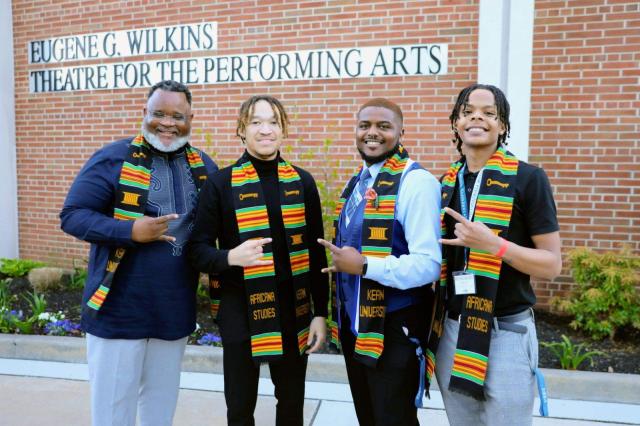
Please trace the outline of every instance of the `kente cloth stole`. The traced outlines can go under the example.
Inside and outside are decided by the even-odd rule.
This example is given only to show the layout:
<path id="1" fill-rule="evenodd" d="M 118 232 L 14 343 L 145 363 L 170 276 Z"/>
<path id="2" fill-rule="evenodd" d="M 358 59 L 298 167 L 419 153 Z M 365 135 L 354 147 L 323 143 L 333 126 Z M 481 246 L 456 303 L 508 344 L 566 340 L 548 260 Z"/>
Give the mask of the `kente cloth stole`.
<path id="1" fill-rule="evenodd" d="M 281 212 L 284 225 L 291 268 L 295 304 L 296 326 L 300 355 L 306 350 L 311 316 L 309 288 L 309 254 L 306 227 L 303 185 L 299 175 L 290 163 L 280 158 L 278 165 L 278 174 Z M 260 362 L 269 362 L 283 355 L 283 349 L 278 298 L 274 264 L 271 265 L 244 267 L 244 281 L 247 299 L 253 361 Z M 246 152 L 232 168 L 231 188 L 241 243 L 251 239 L 271 237 L 268 214 L 262 187 L 258 175 Z M 271 243 L 263 246 L 263 260 L 274 260 Z M 213 298 L 219 300 L 219 292 Z"/>
<path id="2" fill-rule="evenodd" d="M 391 254 L 392 249 L 396 199 L 399 189 L 403 171 L 409 158 L 407 151 L 400 145 L 397 152 L 385 162 L 380 170 L 372 187 L 377 194 L 374 200 L 365 199 L 365 208 L 362 227 L 361 251 L 362 255 L 383 258 Z M 374 368 L 384 349 L 384 323 L 386 311 L 385 287 L 377 282 L 358 276 L 360 282 L 359 289 L 359 324 L 355 347 L 354 359 Z M 333 241 L 335 245 L 337 239 L 342 208 L 353 192 L 362 169 L 361 166 L 352 177 L 344 190 L 336 207 L 333 229 Z M 332 317 L 338 313 L 337 288 L 337 274 L 332 274 L 331 291 L 332 311 L 330 321 L 332 343 L 338 344 L 338 329 L 336 319 Z"/>
<path id="3" fill-rule="evenodd" d="M 476 287 L 476 294 L 464 296 L 460 321 L 460 328 L 449 386 L 450 390 L 465 394 L 479 400 L 484 400 L 484 385 L 489 358 L 489 351 L 496 295 L 503 260 L 486 251 L 470 249 L 467 270 L 475 275 Z M 498 235 L 506 239 L 511 218 L 518 166 L 517 158 L 501 146 L 485 164 L 473 221 L 482 222 Z M 447 285 L 447 265 L 443 261 L 440 283 L 437 289 L 435 316 L 428 345 L 426 377 L 429 383 L 435 369 L 435 354 L 443 330 Z M 442 237 L 446 239 L 447 231 L 443 208 L 449 206 L 457 183 L 458 173 L 465 161 L 464 157 L 459 161 L 452 164 L 442 180 L 442 196 L 441 225 Z M 446 258 L 448 246 L 443 245 L 443 260 Z"/>
<path id="4" fill-rule="evenodd" d="M 127 156 L 122 166 L 119 178 L 113 215 L 116 220 L 134 220 L 145 215 L 144 214 L 148 198 L 151 175 L 152 155 L 151 149 L 143 136 L 139 134 L 132 141 L 129 146 Z M 91 297 L 86 305 L 93 314 L 97 314 L 106 299 L 112 284 L 115 273 L 126 251 L 125 247 L 110 251 L 105 274 L 98 288 Z M 198 191 L 202 186 L 207 178 L 206 168 L 198 151 L 187 144 L 184 151 Z"/>

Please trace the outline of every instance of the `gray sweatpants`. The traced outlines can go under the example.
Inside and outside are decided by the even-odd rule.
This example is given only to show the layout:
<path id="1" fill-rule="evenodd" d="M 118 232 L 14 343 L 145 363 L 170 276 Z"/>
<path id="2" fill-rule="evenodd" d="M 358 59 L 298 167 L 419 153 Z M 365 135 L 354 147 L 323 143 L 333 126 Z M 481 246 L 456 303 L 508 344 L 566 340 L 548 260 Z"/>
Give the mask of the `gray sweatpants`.
<path id="1" fill-rule="evenodd" d="M 455 349 L 458 337 L 459 323 L 449 318 L 445 320 L 444 332 L 440 341 L 436 357 L 436 375 L 448 418 L 451 426 L 485 425 L 490 426 L 523 426 L 532 425 L 532 416 L 535 391 L 535 376 L 533 371 L 538 362 L 538 344 L 534 321 L 532 317 L 516 323 L 526 325 L 528 330 L 526 335 L 504 330 L 492 330 L 487 375 L 485 382 L 486 401 L 478 401 L 466 395 L 448 390 Z"/>

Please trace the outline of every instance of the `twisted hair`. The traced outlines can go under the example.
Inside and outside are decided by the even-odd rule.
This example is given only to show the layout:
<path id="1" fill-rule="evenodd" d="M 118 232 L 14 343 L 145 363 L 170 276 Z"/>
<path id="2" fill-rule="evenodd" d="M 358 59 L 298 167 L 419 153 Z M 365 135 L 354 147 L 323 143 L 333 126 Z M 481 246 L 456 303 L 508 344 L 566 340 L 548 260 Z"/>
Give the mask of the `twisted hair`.
<path id="1" fill-rule="evenodd" d="M 493 94 L 497 111 L 498 118 L 505 128 L 505 132 L 498 137 L 498 145 L 502 144 L 507 146 L 507 138 L 510 132 L 510 123 L 509 121 L 510 107 L 505 95 L 500 89 L 492 85 L 476 83 L 464 88 L 459 94 L 449 118 L 454 135 L 452 142 L 460 154 L 462 154 L 462 140 L 456 131 L 455 124 L 459 117 L 460 111 L 463 106 L 467 104 L 470 94 L 477 89 L 481 89 L 489 91 Z"/>
<path id="2" fill-rule="evenodd" d="M 272 96 L 268 95 L 255 95 L 248 99 L 241 105 L 237 122 L 236 135 L 242 139 L 241 133 L 245 133 L 246 127 L 250 119 L 254 109 L 255 104 L 260 101 L 265 101 L 269 103 L 274 112 L 277 121 L 283 133 L 283 137 L 288 137 L 288 132 L 289 118 L 283 106 L 279 100 Z"/>
<path id="3" fill-rule="evenodd" d="M 165 80 L 157 83 L 153 85 L 150 89 L 148 93 L 148 98 L 150 98 L 156 90 L 160 89 L 166 91 L 184 93 L 188 102 L 191 106 L 192 97 L 191 93 L 187 86 L 179 82 L 172 80 Z"/>

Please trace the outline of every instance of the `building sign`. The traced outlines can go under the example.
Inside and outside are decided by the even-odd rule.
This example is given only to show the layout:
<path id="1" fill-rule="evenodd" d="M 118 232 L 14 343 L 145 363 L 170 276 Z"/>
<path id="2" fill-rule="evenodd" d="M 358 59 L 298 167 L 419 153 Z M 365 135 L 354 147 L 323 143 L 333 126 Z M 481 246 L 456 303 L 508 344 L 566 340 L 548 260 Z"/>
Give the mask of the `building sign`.
<path id="1" fill-rule="evenodd" d="M 29 85 L 31 93 L 140 88 L 150 86 L 161 80 L 171 79 L 187 84 L 212 84 L 350 78 L 364 78 L 396 76 L 442 75 L 447 73 L 448 44 L 417 44 L 412 45 L 305 50 L 301 51 L 256 53 L 220 56 L 206 56 L 122 62 L 112 62 L 33 70 L 29 71 Z M 216 23 L 204 23 L 66 37 L 29 42 L 29 59 L 32 64 L 44 64 L 95 59 L 211 50 L 217 48 Z"/>
<path id="2" fill-rule="evenodd" d="M 116 58 L 165 53 L 173 53 L 212 50 L 217 50 L 217 23 L 211 23 L 187 24 L 155 28 L 137 29 L 60 37 L 43 40 L 30 41 L 28 45 L 29 64 L 44 64 L 97 59 Z"/>

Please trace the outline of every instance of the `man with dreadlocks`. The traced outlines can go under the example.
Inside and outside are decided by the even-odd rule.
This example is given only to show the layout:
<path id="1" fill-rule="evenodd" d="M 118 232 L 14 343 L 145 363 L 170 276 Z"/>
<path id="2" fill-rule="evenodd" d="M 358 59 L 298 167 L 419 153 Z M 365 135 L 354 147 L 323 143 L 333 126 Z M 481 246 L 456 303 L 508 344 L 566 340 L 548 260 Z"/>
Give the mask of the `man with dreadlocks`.
<path id="1" fill-rule="evenodd" d="M 183 251 L 193 224 L 199 189 L 206 178 L 216 167 L 209 157 L 188 144 L 192 121 L 191 94 L 187 87 L 174 81 L 161 81 L 150 89 L 140 132 L 137 136 L 112 143 L 97 151 L 80 171 L 69 191 L 60 215 L 62 230 L 91 244 L 87 279 L 83 296 L 82 328 L 87 334 L 87 354 L 90 382 L 93 425 L 135 425 L 137 410 L 142 425 L 171 425 L 177 401 L 181 362 L 188 336 L 195 329 L 197 272 L 188 263 Z"/>
<path id="2" fill-rule="evenodd" d="M 212 175 L 203 189 L 189 252 L 192 263 L 201 271 L 220 274 L 213 288 L 213 298 L 223 345 L 223 365 L 228 425 L 252 425 L 257 396 L 260 362 L 268 362 L 277 401 L 276 425 L 302 425 L 307 354 L 317 351 L 325 341 L 328 294 L 328 281 L 321 271 L 327 264 L 325 251 L 314 242 L 323 235 L 320 199 L 314 180 L 309 173 L 291 164 L 280 156 L 279 149 L 288 132 L 289 119 L 281 103 L 271 95 L 252 96 L 242 104 L 237 124 L 237 134 L 245 145 L 246 151 L 234 164 Z"/>
<path id="3" fill-rule="evenodd" d="M 550 185 L 543 170 L 518 160 L 505 147 L 510 128 L 508 103 L 502 91 L 492 85 L 474 84 L 461 91 L 450 116 L 456 146 L 462 157 L 452 165 L 442 179 L 443 233 L 443 272 L 437 295 L 439 302 L 428 348 L 428 376 L 434 372 L 433 356 L 436 352 L 435 369 L 450 425 L 531 425 L 534 394 L 534 379 L 537 372 L 537 341 L 532 308 L 536 300 L 530 281 L 530 276 L 552 279 L 561 271 L 560 241 L 555 206 Z"/>
<path id="4" fill-rule="evenodd" d="M 404 135 L 402 110 L 394 103 L 381 97 L 365 102 L 357 112 L 356 146 L 363 160 L 361 166 L 347 184 L 340 199 L 334 224 L 334 244 L 318 240 L 333 253 L 333 265 L 325 270 L 333 272 L 333 313 L 336 323 L 332 322 L 332 336 L 336 344 L 339 337 L 345 359 L 350 387 L 358 420 L 361 425 L 417 425 L 417 406 L 421 406 L 424 389 L 424 362 L 423 350 L 431 317 L 432 283 L 437 280 L 441 267 L 439 203 L 440 195 L 438 180 L 410 158 L 401 142 Z"/>

